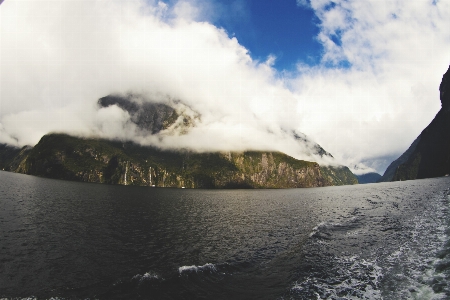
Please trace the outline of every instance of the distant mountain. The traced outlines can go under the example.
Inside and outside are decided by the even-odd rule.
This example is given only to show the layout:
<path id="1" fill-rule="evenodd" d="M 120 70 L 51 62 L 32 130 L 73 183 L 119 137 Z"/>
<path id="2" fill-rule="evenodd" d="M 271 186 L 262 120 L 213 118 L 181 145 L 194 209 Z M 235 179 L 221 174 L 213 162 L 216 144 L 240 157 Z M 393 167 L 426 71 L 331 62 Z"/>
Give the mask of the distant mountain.
<path id="1" fill-rule="evenodd" d="M 382 181 L 386 181 L 390 180 L 394 181 L 436 177 L 443 176 L 450 173 L 450 65 L 443 77 L 439 88 L 440 92 L 440 98 L 442 107 L 433 120 L 422 132 L 405 153 L 390 165 L 383 176 Z"/>
<path id="2" fill-rule="evenodd" d="M 351 184 L 357 184 L 357 179 L 347 167 L 325 167 L 313 162 L 298 160 L 279 152 L 249 151 L 245 152 L 203 153 L 196 153 L 188 151 L 170 151 L 141 146 L 130 142 L 122 142 L 97 139 L 84 139 L 62 134 L 50 134 L 43 137 L 35 147 L 15 150 L 7 149 L 8 155 L 0 156 L 7 158 L 3 163 L 5 170 L 51 178 L 101 183 L 164 187 L 209 188 L 287 188 L 310 187 Z"/>
<path id="3" fill-rule="evenodd" d="M 359 184 L 365 184 L 378 182 L 378 180 L 382 177 L 380 174 L 373 172 L 369 173 L 368 173 L 361 175 L 356 175 Z"/>
<path id="4" fill-rule="evenodd" d="M 17 169 L 20 163 L 28 154 L 31 151 L 32 147 L 26 146 L 22 147 L 24 148 L 19 148 L 11 146 L 4 144 L 0 144 L 0 169 L 3 170 L 13 170 Z"/>

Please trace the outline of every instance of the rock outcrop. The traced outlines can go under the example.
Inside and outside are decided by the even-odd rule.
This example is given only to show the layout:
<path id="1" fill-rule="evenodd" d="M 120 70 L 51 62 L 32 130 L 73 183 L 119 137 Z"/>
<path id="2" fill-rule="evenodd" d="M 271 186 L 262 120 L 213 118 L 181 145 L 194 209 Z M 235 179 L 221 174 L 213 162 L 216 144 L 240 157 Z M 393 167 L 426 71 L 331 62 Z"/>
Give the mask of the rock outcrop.
<path id="1" fill-rule="evenodd" d="M 195 126 L 195 121 L 200 119 L 200 114 L 192 110 L 180 101 L 167 99 L 167 103 L 160 103 L 148 100 L 136 95 L 130 94 L 128 95 L 110 95 L 103 97 L 98 100 L 98 104 L 100 109 L 106 108 L 114 105 L 127 112 L 130 116 L 130 120 L 142 130 L 147 132 L 152 135 L 171 128 L 174 134 L 184 134 L 188 131 L 190 127 Z M 169 105 L 170 101 L 172 105 Z"/>

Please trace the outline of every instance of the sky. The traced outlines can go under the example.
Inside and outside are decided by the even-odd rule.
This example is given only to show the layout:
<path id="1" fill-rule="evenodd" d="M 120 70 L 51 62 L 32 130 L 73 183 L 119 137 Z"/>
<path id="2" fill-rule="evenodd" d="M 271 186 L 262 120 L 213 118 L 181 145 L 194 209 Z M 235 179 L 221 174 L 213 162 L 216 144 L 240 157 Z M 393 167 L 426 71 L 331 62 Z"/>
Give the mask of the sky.
<path id="1" fill-rule="evenodd" d="M 225 12 L 220 14 L 213 24 L 226 30 L 230 36 L 235 36 L 241 45 L 248 49 L 252 58 L 259 60 L 265 60 L 270 54 L 277 58 L 273 65 L 278 71 L 288 70 L 293 72 L 296 68 L 296 63 L 300 61 L 312 65 L 320 62 L 322 47 L 316 37 L 319 32 L 319 20 L 315 15 L 313 10 L 292 0 L 267 0 L 263 1 L 257 0 L 237 0 L 233 1 L 223 0 L 217 2 L 225 8 Z"/>
<path id="2" fill-rule="evenodd" d="M 438 0 L 393 1 L 373 0 L 160 0 L 61 0 L 5 0 L 0 5 L 0 142 L 18 146 L 36 144 L 43 135 L 52 132 L 63 132 L 75 135 L 129 140 L 165 148 L 188 148 L 199 151 L 260 149 L 282 151 L 296 158 L 346 165 L 356 173 L 375 171 L 383 173 L 388 164 L 404 152 L 440 109 L 439 84 L 450 63 L 450 1 Z M 130 115 L 117 107 L 99 108 L 96 101 L 107 94 L 138 94 L 139 101 L 170 102 L 186 113 L 201 116 L 194 127 L 185 135 L 163 132 L 157 136 L 150 136 L 130 122 Z M 331 162 L 308 154 L 309 145 L 302 144 L 292 138 L 293 132 L 304 133 L 336 158 Z"/>

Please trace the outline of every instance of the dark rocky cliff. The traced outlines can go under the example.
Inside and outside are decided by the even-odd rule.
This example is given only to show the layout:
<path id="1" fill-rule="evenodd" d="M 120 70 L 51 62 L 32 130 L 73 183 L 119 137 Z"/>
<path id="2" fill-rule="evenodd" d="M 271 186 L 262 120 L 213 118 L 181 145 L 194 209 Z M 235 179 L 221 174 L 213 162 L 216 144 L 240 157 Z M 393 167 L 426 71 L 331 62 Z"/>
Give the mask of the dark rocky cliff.
<path id="1" fill-rule="evenodd" d="M 422 132 L 418 138 L 408 150 L 410 152 L 406 157 L 407 159 L 396 167 L 395 172 L 392 178 L 393 181 L 436 177 L 443 176 L 450 173 L 450 65 L 443 77 L 440 86 L 440 98 L 442 107 L 433 120 Z M 412 146 L 416 143 L 415 147 Z"/>
<path id="2" fill-rule="evenodd" d="M 39 143 L 32 149 L 27 150 L 25 154 L 9 160 L 17 162 L 7 169 L 16 172 L 52 178 L 101 183 L 164 187 L 211 188 L 285 188 L 314 187 L 349 184 L 357 184 L 356 178 L 347 167 L 324 167 L 312 162 L 297 160 L 282 153 L 253 151 L 238 153 L 231 152 L 223 153 L 196 153 L 184 151 L 165 151 L 154 148 L 141 146 L 128 142 L 127 143 L 95 139 L 83 139 L 61 134 L 51 134 L 43 137 Z"/>
<path id="3" fill-rule="evenodd" d="M 420 135 L 419 135 L 405 152 L 397 159 L 390 164 L 381 178 L 379 178 L 377 182 L 389 182 L 393 179 L 395 174 L 398 167 L 404 163 L 407 162 L 410 157 L 414 152 L 420 140 Z"/>

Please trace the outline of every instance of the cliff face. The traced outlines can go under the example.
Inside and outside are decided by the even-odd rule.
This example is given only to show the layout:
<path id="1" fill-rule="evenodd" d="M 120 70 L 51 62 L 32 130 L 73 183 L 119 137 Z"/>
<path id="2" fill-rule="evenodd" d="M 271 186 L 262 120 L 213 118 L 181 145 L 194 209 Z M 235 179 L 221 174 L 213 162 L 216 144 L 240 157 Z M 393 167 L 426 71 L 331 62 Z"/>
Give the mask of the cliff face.
<path id="1" fill-rule="evenodd" d="M 177 152 L 165 151 L 154 148 L 140 146 L 132 143 L 125 143 L 94 139 L 82 139 L 61 134 L 45 135 L 38 144 L 32 149 L 15 158 L 16 164 L 10 166 L 9 170 L 16 172 L 52 178 L 101 183 L 164 187 L 211 188 L 283 188 L 314 187 L 357 183 L 356 177 L 345 167 L 321 167 L 316 163 L 297 160 L 279 152 L 207 153 Z"/>
<path id="2" fill-rule="evenodd" d="M 404 162 L 398 165 L 392 178 L 393 181 L 436 177 L 443 176 L 450 173 L 450 65 L 443 77 L 440 87 L 440 98 L 442 107 L 433 120 L 423 131 L 408 151 L 410 152 Z M 412 146 L 416 143 L 415 147 Z"/>
<path id="3" fill-rule="evenodd" d="M 408 160 L 414 152 L 420 140 L 420 135 L 419 135 L 405 152 L 397 159 L 390 164 L 381 178 L 378 179 L 377 182 L 387 182 L 392 181 L 397 170 L 399 166 L 407 162 Z"/>
<path id="4" fill-rule="evenodd" d="M 440 97 L 442 109 L 440 109 L 448 113 L 450 110 L 450 65 L 449 68 L 445 74 L 444 75 L 439 88 L 440 92 Z"/>

